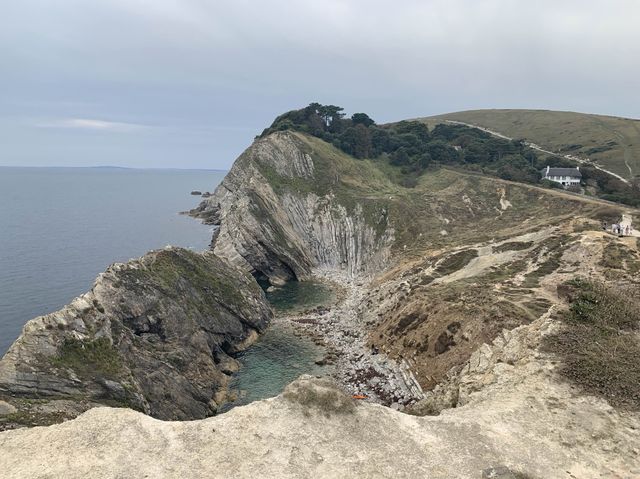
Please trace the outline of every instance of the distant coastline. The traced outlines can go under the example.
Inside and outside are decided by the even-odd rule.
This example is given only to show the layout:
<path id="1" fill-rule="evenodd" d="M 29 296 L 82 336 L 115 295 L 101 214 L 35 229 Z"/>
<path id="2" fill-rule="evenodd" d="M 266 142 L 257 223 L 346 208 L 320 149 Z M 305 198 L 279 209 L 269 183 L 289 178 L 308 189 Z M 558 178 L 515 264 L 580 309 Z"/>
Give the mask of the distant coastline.
<path id="1" fill-rule="evenodd" d="M 130 167 L 106 165 L 88 166 L 32 166 L 10 165 L 0 165 L 0 169 L 62 169 L 105 170 L 122 170 L 133 171 L 137 170 L 146 171 L 207 171 L 212 172 L 227 173 L 229 169 L 201 168 L 178 168 L 174 167 L 160 168 L 150 168 Z"/>

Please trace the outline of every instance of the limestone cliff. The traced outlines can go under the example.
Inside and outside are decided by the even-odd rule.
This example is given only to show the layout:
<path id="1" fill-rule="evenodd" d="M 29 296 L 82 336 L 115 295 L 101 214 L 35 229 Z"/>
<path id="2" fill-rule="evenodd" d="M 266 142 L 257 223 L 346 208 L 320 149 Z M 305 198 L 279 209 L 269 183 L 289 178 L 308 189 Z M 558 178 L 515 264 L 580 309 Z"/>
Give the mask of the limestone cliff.
<path id="1" fill-rule="evenodd" d="M 92 289 L 59 311 L 28 321 L 18 339 L 0 361 L 0 399 L 12 404 L 13 415 L 2 416 L 3 424 L 43 424 L 72 416 L 98 403 L 131 407 L 161 419 L 194 419 L 212 415 L 223 398 L 228 376 L 238 366 L 229 355 L 251 343 L 268 324 L 271 312 L 262 292 L 252 277 L 244 274 L 210 252 L 201 254 L 178 248 L 169 248 L 152 252 L 125 264 L 114 264 L 98 277 Z"/>
<path id="2" fill-rule="evenodd" d="M 291 132 L 278 132 L 258 140 L 238 158 L 233 167 L 211 197 L 204 200 L 191 214 L 219 227 L 212 242 L 215 253 L 243 269 L 257 275 L 264 275 L 274 282 L 306 278 L 314 267 L 326 267 L 344 270 L 353 276 L 366 271 L 375 271 L 385 264 L 389 255 L 389 246 L 393 239 L 393 230 L 389 225 L 384 204 L 362 193 L 362 185 L 345 183 L 346 169 L 353 168 L 352 161 L 344 162 L 339 152 L 320 140 Z"/>

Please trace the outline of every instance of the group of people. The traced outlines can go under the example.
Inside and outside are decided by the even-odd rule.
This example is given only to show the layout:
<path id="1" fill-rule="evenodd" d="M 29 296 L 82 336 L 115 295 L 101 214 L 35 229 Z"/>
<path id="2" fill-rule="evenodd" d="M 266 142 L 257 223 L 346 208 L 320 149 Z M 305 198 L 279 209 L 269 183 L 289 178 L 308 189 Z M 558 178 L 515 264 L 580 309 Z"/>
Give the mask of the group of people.
<path id="1" fill-rule="evenodd" d="M 627 224 L 628 225 L 618 224 L 612 224 L 611 228 L 611 232 L 619 236 L 631 236 L 633 232 L 633 229 L 631 225 Z M 607 231 L 607 227 L 606 223 L 603 223 L 603 229 Z"/>

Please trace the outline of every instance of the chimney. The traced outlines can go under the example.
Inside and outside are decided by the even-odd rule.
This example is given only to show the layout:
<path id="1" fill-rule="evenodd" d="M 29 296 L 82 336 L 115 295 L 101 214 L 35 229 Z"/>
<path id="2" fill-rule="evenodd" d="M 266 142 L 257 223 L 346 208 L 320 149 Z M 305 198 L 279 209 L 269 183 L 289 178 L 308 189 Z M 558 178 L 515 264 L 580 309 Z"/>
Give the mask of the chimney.
<path id="1" fill-rule="evenodd" d="M 578 166 L 576 168 L 579 172 L 580 167 Z"/>
<path id="2" fill-rule="evenodd" d="M 547 166 L 546 171 L 546 176 L 547 176 L 549 175 L 550 167 L 551 166 Z"/>

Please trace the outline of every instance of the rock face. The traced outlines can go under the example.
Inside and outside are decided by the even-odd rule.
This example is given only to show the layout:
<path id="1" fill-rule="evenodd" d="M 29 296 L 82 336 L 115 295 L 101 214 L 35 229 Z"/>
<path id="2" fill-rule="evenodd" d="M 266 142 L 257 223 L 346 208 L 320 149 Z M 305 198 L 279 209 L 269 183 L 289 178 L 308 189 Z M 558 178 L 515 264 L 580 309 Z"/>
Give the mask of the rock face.
<path id="1" fill-rule="evenodd" d="M 479 479 L 483 477 L 565 479 L 628 478 L 640 476 L 640 465 L 637 448 L 639 421 L 635 418 L 613 415 L 605 403 L 573 397 L 571 391 L 539 374 L 503 384 L 502 394 L 476 401 L 437 417 L 414 417 L 377 405 L 356 403 L 323 380 L 304 377 L 290 385 L 281 396 L 234 409 L 220 416 L 192 422 L 162 422 L 131 410 L 95 408 L 72 421 L 46 428 L 22 429 L 0 433 L 0 469 L 6 479 L 55 477 L 76 478 L 145 478 L 256 478 L 340 478 L 344 477 L 389 478 Z M 539 397 L 540 387 L 554 394 L 554 400 Z M 558 407 L 558 400 L 570 404 L 566 409 Z M 541 432 L 554 430 L 542 439 Z"/>
<path id="2" fill-rule="evenodd" d="M 0 398 L 18 408 L 18 419 L 28 424 L 40 424 L 71 416 L 98 403 L 131 407 L 161 419 L 195 419 L 212 415 L 223 399 L 229 373 L 236 368 L 235 361 L 228 355 L 247 347 L 268 324 L 271 312 L 263 293 L 252 277 L 243 273 L 209 252 L 201 254 L 178 248 L 168 248 L 151 252 L 139 259 L 123 264 L 114 264 L 98 277 L 92 289 L 61 310 L 29 321 L 18 339 L 0 361 Z"/>
<path id="3" fill-rule="evenodd" d="M 212 242 L 214 252 L 246 271 L 267 277 L 274 283 L 307 277 L 315 266 L 346 270 L 352 275 L 367 271 L 376 271 L 388 260 L 389 246 L 393 239 L 393 230 L 388 226 L 385 207 L 358 195 L 356 186 L 348 191 L 341 182 L 340 163 L 328 153 L 317 149 L 329 147 L 321 141 L 290 132 L 279 132 L 258 140 L 238 158 L 233 167 L 211 197 L 204 200 L 191 214 L 211 224 L 220 225 Z"/>

